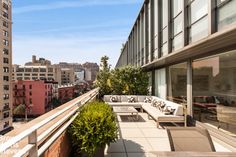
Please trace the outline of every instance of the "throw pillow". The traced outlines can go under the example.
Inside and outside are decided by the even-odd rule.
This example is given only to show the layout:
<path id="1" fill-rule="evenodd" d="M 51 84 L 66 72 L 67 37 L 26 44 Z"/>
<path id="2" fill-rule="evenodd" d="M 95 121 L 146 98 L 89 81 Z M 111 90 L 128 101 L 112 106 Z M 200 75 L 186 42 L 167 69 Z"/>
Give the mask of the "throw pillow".
<path id="1" fill-rule="evenodd" d="M 173 115 L 173 114 L 175 110 L 176 109 L 174 109 L 170 106 L 165 106 L 163 110 L 163 113 L 166 115 Z"/>
<path id="2" fill-rule="evenodd" d="M 134 103 L 135 102 L 135 98 L 133 97 L 128 97 L 128 102 L 130 103 Z"/>
<path id="3" fill-rule="evenodd" d="M 157 107 L 161 106 L 160 105 L 160 101 L 156 100 L 153 100 L 152 102 L 152 106 Z"/>
<path id="4" fill-rule="evenodd" d="M 150 97 L 146 97 L 144 100 L 145 103 L 151 103 L 152 102 L 152 98 Z"/>
<path id="5" fill-rule="evenodd" d="M 161 101 L 159 106 L 159 110 L 163 112 L 164 109 L 166 105 L 164 101 Z"/>
<path id="6" fill-rule="evenodd" d="M 111 96 L 110 99 L 111 102 L 118 102 L 118 100 L 117 96 Z"/>

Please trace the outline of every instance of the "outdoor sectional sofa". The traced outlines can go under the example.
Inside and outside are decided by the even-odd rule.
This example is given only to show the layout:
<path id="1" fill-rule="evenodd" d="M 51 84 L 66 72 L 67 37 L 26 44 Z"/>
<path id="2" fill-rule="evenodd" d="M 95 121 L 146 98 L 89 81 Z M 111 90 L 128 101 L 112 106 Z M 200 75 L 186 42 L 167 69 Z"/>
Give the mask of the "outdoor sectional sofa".
<path id="1" fill-rule="evenodd" d="M 151 102 L 150 103 L 146 102 L 146 103 L 143 101 L 147 98 L 151 98 L 150 99 L 153 97 L 149 96 L 143 96 L 127 95 L 105 95 L 104 97 L 104 101 L 108 103 L 111 106 L 133 106 L 135 108 L 142 108 L 143 103 L 144 104 L 150 104 Z M 133 100 L 130 100 L 130 98 L 133 98 Z M 115 98 L 113 101 L 112 98 Z"/>
<path id="2" fill-rule="evenodd" d="M 132 106 L 135 108 L 140 108 L 142 112 L 143 110 L 147 113 L 149 117 L 153 118 L 156 122 L 158 128 L 160 122 L 182 122 L 186 127 L 186 115 L 185 111 L 186 111 L 185 107 L 181 104 L 179 104 L 153 96 L 148 96 L 138 95 L 132 96 L 134 95 L 105 95 L 103 100 L 111 106 Z"/>

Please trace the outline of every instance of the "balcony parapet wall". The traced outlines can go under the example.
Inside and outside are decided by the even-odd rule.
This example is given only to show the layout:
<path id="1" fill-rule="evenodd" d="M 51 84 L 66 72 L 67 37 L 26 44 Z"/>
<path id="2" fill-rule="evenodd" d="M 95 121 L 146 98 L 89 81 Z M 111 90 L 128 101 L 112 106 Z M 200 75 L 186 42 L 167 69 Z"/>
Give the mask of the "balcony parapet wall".
<path id="1" fill-rule="evenodd" d="M 47 113 L 23 125 L 19 128 L 14 130 L 3 136 L 3 141 L 0 141 L 0 157 L 5 156 L 3 157 L 10 156 L 27 156 L 31 157 L 44 156 L 51 156 L 53 153 L 53 156 L 61 156 L 65 157 L 65 154 L 69 155 L 69 148 L 63 147 L 69 142 L 67 137 L 65 133 L 68 126 L 72 123 L 74 119 L 78 114 L 78 109 L 85 104 L 90 101 L 96 98 L 98 93 L 98 89 L 94 89 L 85 94 L 78 97 L 78 98 L 74 99 Z"/>

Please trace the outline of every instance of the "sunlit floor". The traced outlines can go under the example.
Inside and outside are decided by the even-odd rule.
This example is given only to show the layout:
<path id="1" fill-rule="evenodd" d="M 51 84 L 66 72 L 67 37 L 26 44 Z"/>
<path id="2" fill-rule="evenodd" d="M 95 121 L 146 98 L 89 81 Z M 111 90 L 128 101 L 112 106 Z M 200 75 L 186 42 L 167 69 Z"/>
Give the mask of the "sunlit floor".
<path id="1" fill-rule="evenodd" d="M 136 116 L 126 115 L 118 115 L 119 134 L 119 138 L 117 142 L 112 144 L 108 147 L 106 149 L 106 157 L 149 157 L 156 156 L 154 153 L 158 151 L 170 151 L 170 147 L 169 140 L 167 134 L 167 133 L 164 127 L 171 124 L 164 124 L 162 128 L 157 129 L 155 121 L 151 120 L 149 120 L 147 114 L 145 113 L 139 113 L 139 117 L 137 121 Z M 230 152 L 230 150 L 229 150 L 217 142 L 216 142 L 213 137 L 214 144 L 216 151 L 221 152 Z"/>

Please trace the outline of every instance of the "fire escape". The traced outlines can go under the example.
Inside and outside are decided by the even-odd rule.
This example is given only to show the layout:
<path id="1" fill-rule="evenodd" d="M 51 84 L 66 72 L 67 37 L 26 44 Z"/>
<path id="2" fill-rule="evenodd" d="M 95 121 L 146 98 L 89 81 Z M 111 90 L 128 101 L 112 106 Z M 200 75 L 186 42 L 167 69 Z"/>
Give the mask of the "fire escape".
<path id="1" fill-rule="evenodd" d="M 18 105 L 22 105 L 21 104 L 26 106 L 26 99 L 25 92 L 26 90 L 24 85 L 15 85 L 14 89 L 13 87 L 14 94 L 13 92 L 14 97 L 14 101 L 13 99 L 14 104 L 13 105 L 15 109 Z"/>

